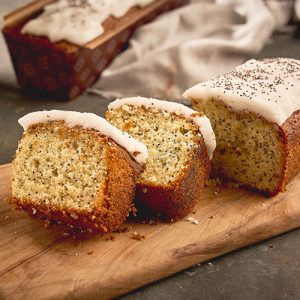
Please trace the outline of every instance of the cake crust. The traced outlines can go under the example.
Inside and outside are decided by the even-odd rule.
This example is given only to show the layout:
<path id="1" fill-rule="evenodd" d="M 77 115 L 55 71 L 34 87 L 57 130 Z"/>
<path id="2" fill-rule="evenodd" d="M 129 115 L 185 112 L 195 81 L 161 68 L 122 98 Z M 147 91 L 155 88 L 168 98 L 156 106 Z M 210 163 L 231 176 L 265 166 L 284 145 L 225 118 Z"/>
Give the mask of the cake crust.
<path id="1" fill-rule="evenodd" d="M 195 150 L 188 160 L 184 170 L 181 173 L 176 180 L 169 185 L 156 185 L 137 183 L 135 199 L 137 206 L 145 207 L 152 212 L 158 212 L 163 220 L 168 221 L 176 221 L 186 216 L 195 206 L 198 203 L 210 173 L 210 163 L 204 143 L 201 139 L 199 147 L 195 149 Z"/>
<path id="2" fill-rule="evenodd" d="M 91 229 L 94 231 L 104 233 L 112 231 L 118 228 L 118 226 L 124 222 L 133 206 L 132 200 L 134 196 L 136 178 L 143 168 L 128 153 L 125 149 L 117 144 L 111 139 L 106 137 L 91 129 L 79 129 L 89 133 L 92 139 L 100 139 L 104 146 L 104 158 L 107 163 L 107 167 L 108 171 L 104 181 L 99 189 L 92 211 L 88 210 L 78 210 L 67 207 L 63 208 L 54 205 L 39 203 L 33 199 L 20 199 L 13 197 L 8 201 L 17 208 L 22 209 L 31 215 L 39 216 L 85 229 Z M 36 132 L 43 126 L 50 126 L 45 123 L 31 126 L 25 134 Z M 70 134 L 71 131 L 74 136 L 77 135 L 78 128 L 68 128 L 69 131 L 64 134 Z"/>
<path id="3" fill-rule="evenodd" d="M 114 115 L 120 109 L 122 110 L 123 105 L 128 105 L 139 109 L 140 114 L 136 113 L 137 118 L 136 122 L 138 122 L 138 118 L 144 119 L 144 114 L 155 116 L 154 110 L 168 112 L 173 119 L 180 121 L 185 122 L 195 130 L 192 138 L 195 145 L 188 155 L 184 164 L 174 179 L 168 182 L 159 181 L 155 182 L 150 179 L 139 177 L 137 181 L 135 201 L 138 211 L 142 215 L 146 214 L 147 218 L 149 213 L 155 217 L 157 214 L 163 221 L 175 221 L 184 217 L 191 212 L 199 200 L 210 173 L 210 162 L 208 148 L 203 137 L 200 137 L 200 125 L 195 123 L 193 118 L 199 117 L 197 113 L 191 114 L 192 118 L 189 118 L 183 114 L 175 113 L 180 111 L 181 106 L 175 103 L 152 99 L 141 98 L 127 98 L 115 101 L 110 104 L 109 109 L 105 114 L 106 119 L 119 128 L 131 134 L 130 129 L 132 125 L 130 118 L 126 121 L 117 125 Z M 170 105 L 165 110 L 163 105 Z M 210 134 L 206 134 L 206 137 L 210 137 L 213 139 Z M 213 147 L 212 145 L 210 155 L 212 156 Z M 149 144 L 147 152 L 151 152 Z M 151 136 L 150 131 L 146 135 Z M 147 143 L 141 137 L 141 141 Z M 147 169 L 147 160 L 146 162 L 146 171 Z M 163 126 L 161 122 L 159 126 Z M 136 138 L 139 138 L 138 133 Z M 141 131 L 143 129 L 141 124 Z"/>
<path id="4" fill-rule="evenodd" d="M 284 154 L 285 161 L 280 184 L 279 183 L 278 188 L 269 194 L 271 196 L 275 195 L 281 191 L 285 191 L 286 187 L 291 180 L 300 172 L 300 159 L 299 161 L 300 155 L 300 109 L 292 114 L 279 129 L 283 138 L 283 142 L 282 147 Z"/>
<path id="5" fill-rule="evenodd" d="M 214 124 L 218 142 L 217 153 L 212 165 L 213 172 L 222 178 L 237 182 L 241 185 L 257 191 L 269 196 L 273 196 L 285 190 L 288 184 L 300 170 L 299 156 L 300 152 L 300 96 L 299 89 L 300 61 L 295 59 L 278 57 L 259 60 L 252 59 L 237 67 L 230 72 L 199 84 L 185 91 L 184 97 L 191 100 L 195 109 L 206 112 Z"/>
<path id="6" fill-rule="evenodd" d="M 248 184 L 243 184 L 238 182 L 240 186 L 259 193 L 268 197 L 272 197 L 281 192 L 285 191 L 287 186 L 291 181 L 300 171 L 300 163 L 299 159 L 300 155 L 300 112 L 299 110 L 295 112 L 280 126 L 274 123 L 271 123 L 261 116 L 253 112 L 243 111 L 245 112 L 237 112 L 227 105 L 223 103 L 227 110 L 234 112 L 238 114 L 252 115 L 263 120 L 268 122 L 271 127 L 277 132 L 279 142 L 281 147 L 281 151 L 283 162 L 278 183 L 272 190 L 267 190 L 259 189 L 252 185 Z M 221 168 L 213 164 L 212 169 L 212 177 L 221 177 L 222 180 L 236 182 L 234 178 L 227 176 Z M 194 109 L 202 111 L 203 107 L 199 104 L 197 99 L 193 99 L 193 105 Z"/>

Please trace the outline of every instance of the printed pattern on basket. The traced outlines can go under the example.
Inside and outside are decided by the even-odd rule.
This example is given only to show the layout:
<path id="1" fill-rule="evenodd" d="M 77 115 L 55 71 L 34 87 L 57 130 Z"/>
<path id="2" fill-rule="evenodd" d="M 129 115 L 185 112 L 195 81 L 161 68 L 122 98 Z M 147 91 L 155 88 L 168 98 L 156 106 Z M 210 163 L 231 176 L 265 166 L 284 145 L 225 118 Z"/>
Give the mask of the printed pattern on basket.
<path id="1" fill-rule="evenodd" d="M 11 26 L 3 27 L 3 32 L 11 56 L 18 82 L 23 90 L 32 92 L 64 100 L 70 100 L 82 93 L 97 80 L 101 73 L 109 64 L 118 53 L 123 50 L 131 36 L 137 27 L 150 21 L 161 14 L 186 4 L 189 0 L 170 0 L 168 1 L 162 1 L 162 4 L 156 8 L 149 14 L 140 18 L 137 22 L 114 35 L 105 42 L 92 49 L 85 47 L 73 47 L 70 43 L 66 48 L 51 42 L 46 37 L 41 37 L 21 34 L 20 31 L 23 25 L 29 18 Z"/>

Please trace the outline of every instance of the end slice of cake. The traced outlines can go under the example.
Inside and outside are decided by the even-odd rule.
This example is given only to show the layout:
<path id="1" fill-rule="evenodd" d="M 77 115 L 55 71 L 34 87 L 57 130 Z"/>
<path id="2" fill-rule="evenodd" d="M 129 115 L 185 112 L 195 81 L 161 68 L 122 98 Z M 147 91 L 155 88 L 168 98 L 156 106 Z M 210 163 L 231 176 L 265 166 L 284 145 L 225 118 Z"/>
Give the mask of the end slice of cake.
<path id="1" fill-rule="evenodd" d="M 125 220 L 132 206 L 137 175 L 142 171 L 142 165 L 147 156 L 146 146 L 111 125 L 104 119 L 94 114 L 55 110 L 30 113 L 19 120 L 25 131 L 19 143 L 12 166 L 12 175 L 11 188 L 12 196 L 11 203 L 33 215 L 40 215 L 50 219 L 63 222 L 81 228 L 90 228 L 96 231 L 107 232 L 114 230 Z"/>
<path id="2" fill-rule="evenodd" d="M 217 140 L 217 146 L 212 163 L 212 169 L 214 174 L 224 179 L 237 182 L 246 187 L 259 191 L 264 194 L 271 196 L 285 190 L 286 186 L 300 170 L 300 91 L 299 87 L 300 81 L 300 61 L 286 58 L 274 58 L 276 59 L 252 60 L 248 61 L 231 72 L 195 86 L 185 92 L 183 97 L 192 100 L 194 109 L 205 112 L 212 124 Z"/>
<path id="3" fill-rule="evenodd" d="M 145 169 L 139 176 L 137 182 L 136 203 L 168 220 L 176 220 L 187 215 L 199 200 L 210 171 L 210 159 L 215 147 L 215 138 L 209 120 L 203 115 L 181 104 L 153 99 L 136 97 L 116 100 L 109 105 L 106 115 L 107 120 L 120 129 L 127 132 L 147 146 L 149 155 L 145 163 Z"/>

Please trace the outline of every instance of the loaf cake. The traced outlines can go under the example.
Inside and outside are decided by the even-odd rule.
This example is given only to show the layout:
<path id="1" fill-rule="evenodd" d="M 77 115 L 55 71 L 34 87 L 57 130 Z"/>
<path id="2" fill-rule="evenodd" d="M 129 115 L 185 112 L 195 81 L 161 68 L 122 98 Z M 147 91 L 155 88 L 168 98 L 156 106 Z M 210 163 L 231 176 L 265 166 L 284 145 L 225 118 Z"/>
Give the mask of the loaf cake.
<path id="1" fill-rule="evenodd" d="M 215 145 L 215 138 L 209 121 L 206 117 L 183 105 L 171 102 L 138 97 L 115 100 L 110 104 L 105 115 L 108 121 L 120 129 L 128 133 L 146 145 L 148 149 L 148 157 L 145 163 L 145 170 L 138 176 L 135 199 L 137 207 L 141 207 L 161 216 L 161 218 L 169 221 L 184 217 L 190 212 L 198 201 L 210 172 L 210 161 Z"/>
<path id="2" fill-rule="evenodd" d="M 209 118 L 216 135 L 217 145 L 212 162 L 212 169 L 214 174 L 224 179 L 237 182 L 243 186 L 256 190 L 266 195 L 271 196 L 285 190 L 287 185 L 300 170 L 300 87 L 300 61 L 286 58 L 274 58 L 261 60 L 250 60 L 229 73 L 190 88 L 184 93 L 184 97 L 192 100 L 194 109 L 205 113 Z"/>
<path id="3" fill-rule="evenodd" d="M 142 171 L 142 165 L 148 155 L 146 146 L 114 127 L 104 119 L 91 113 L 84 113 L 52 110 L 36 112 L 26 115 L 19 120 L 25 131 L 19 143 L 12 166 L 12 174 L 11 189 L 12 197 L 10 201 L 13 205 L 26 211 L 30 214 L 40 216 L 82 228 L 88 228 L 101 232 L 108 232 L 117 228 L 126 218 L 132 206 L 137 175 Z"/>
<path id="4" fill-rule="evenodd" d="M 50 0 L 37 0 L 15 11 L 4 17 L 4 24 L 3 33 L 11 56 L 18 82 L 24 91 L 31 93 L 36 93 L 64 100 L 73 99 L 84 91 L 88 87 L 95 82 L 100 74 L 118 53 L 124 48 L 135 29 L 139 26 L 152 20 L 157 16 L 165 12 L 186 4 L 189 0 L 112 0 L 108 1 L 100 0 L 60 0 L 56 1 Z"/>

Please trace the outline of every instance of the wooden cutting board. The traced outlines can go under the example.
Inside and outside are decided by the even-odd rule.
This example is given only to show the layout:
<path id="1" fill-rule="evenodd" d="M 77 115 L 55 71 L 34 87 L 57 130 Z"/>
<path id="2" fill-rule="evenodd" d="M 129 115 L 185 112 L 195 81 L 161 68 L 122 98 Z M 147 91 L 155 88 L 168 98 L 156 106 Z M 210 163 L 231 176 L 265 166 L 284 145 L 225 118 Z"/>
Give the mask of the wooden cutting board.
<path id="1" fill-rule="evenodd" d="M 208 188 L 192 216 L 199 221 L 198 225 L 183 221 L 172 224 L 160 224 L 156 225 L 129 223 L 124 224 L 121 228 L 128 228 L 129 232 L 117 233 L 103 236 L 86 233 L 77 233 L 61 225 L 45 227 L 44 221 L 30 217 L 25 213 L 12 210 L 4 199 L 9 196 L 8 186 L 10 174 L 10 165 L 2 165 L 0 171 L 0 298 L 11 299 L 64 298 L 110 298 L 120 295 L 194 265 L 239 248 L 252 244 L 298 227 L 300 227 L 300 175 L 291 183 L 286 192 L 270 199 L 248 192 L 237 189 L 224 189 Z M 145 240 L 139 241 L 132 238 L 134 232 L 147 236 Z"/>

